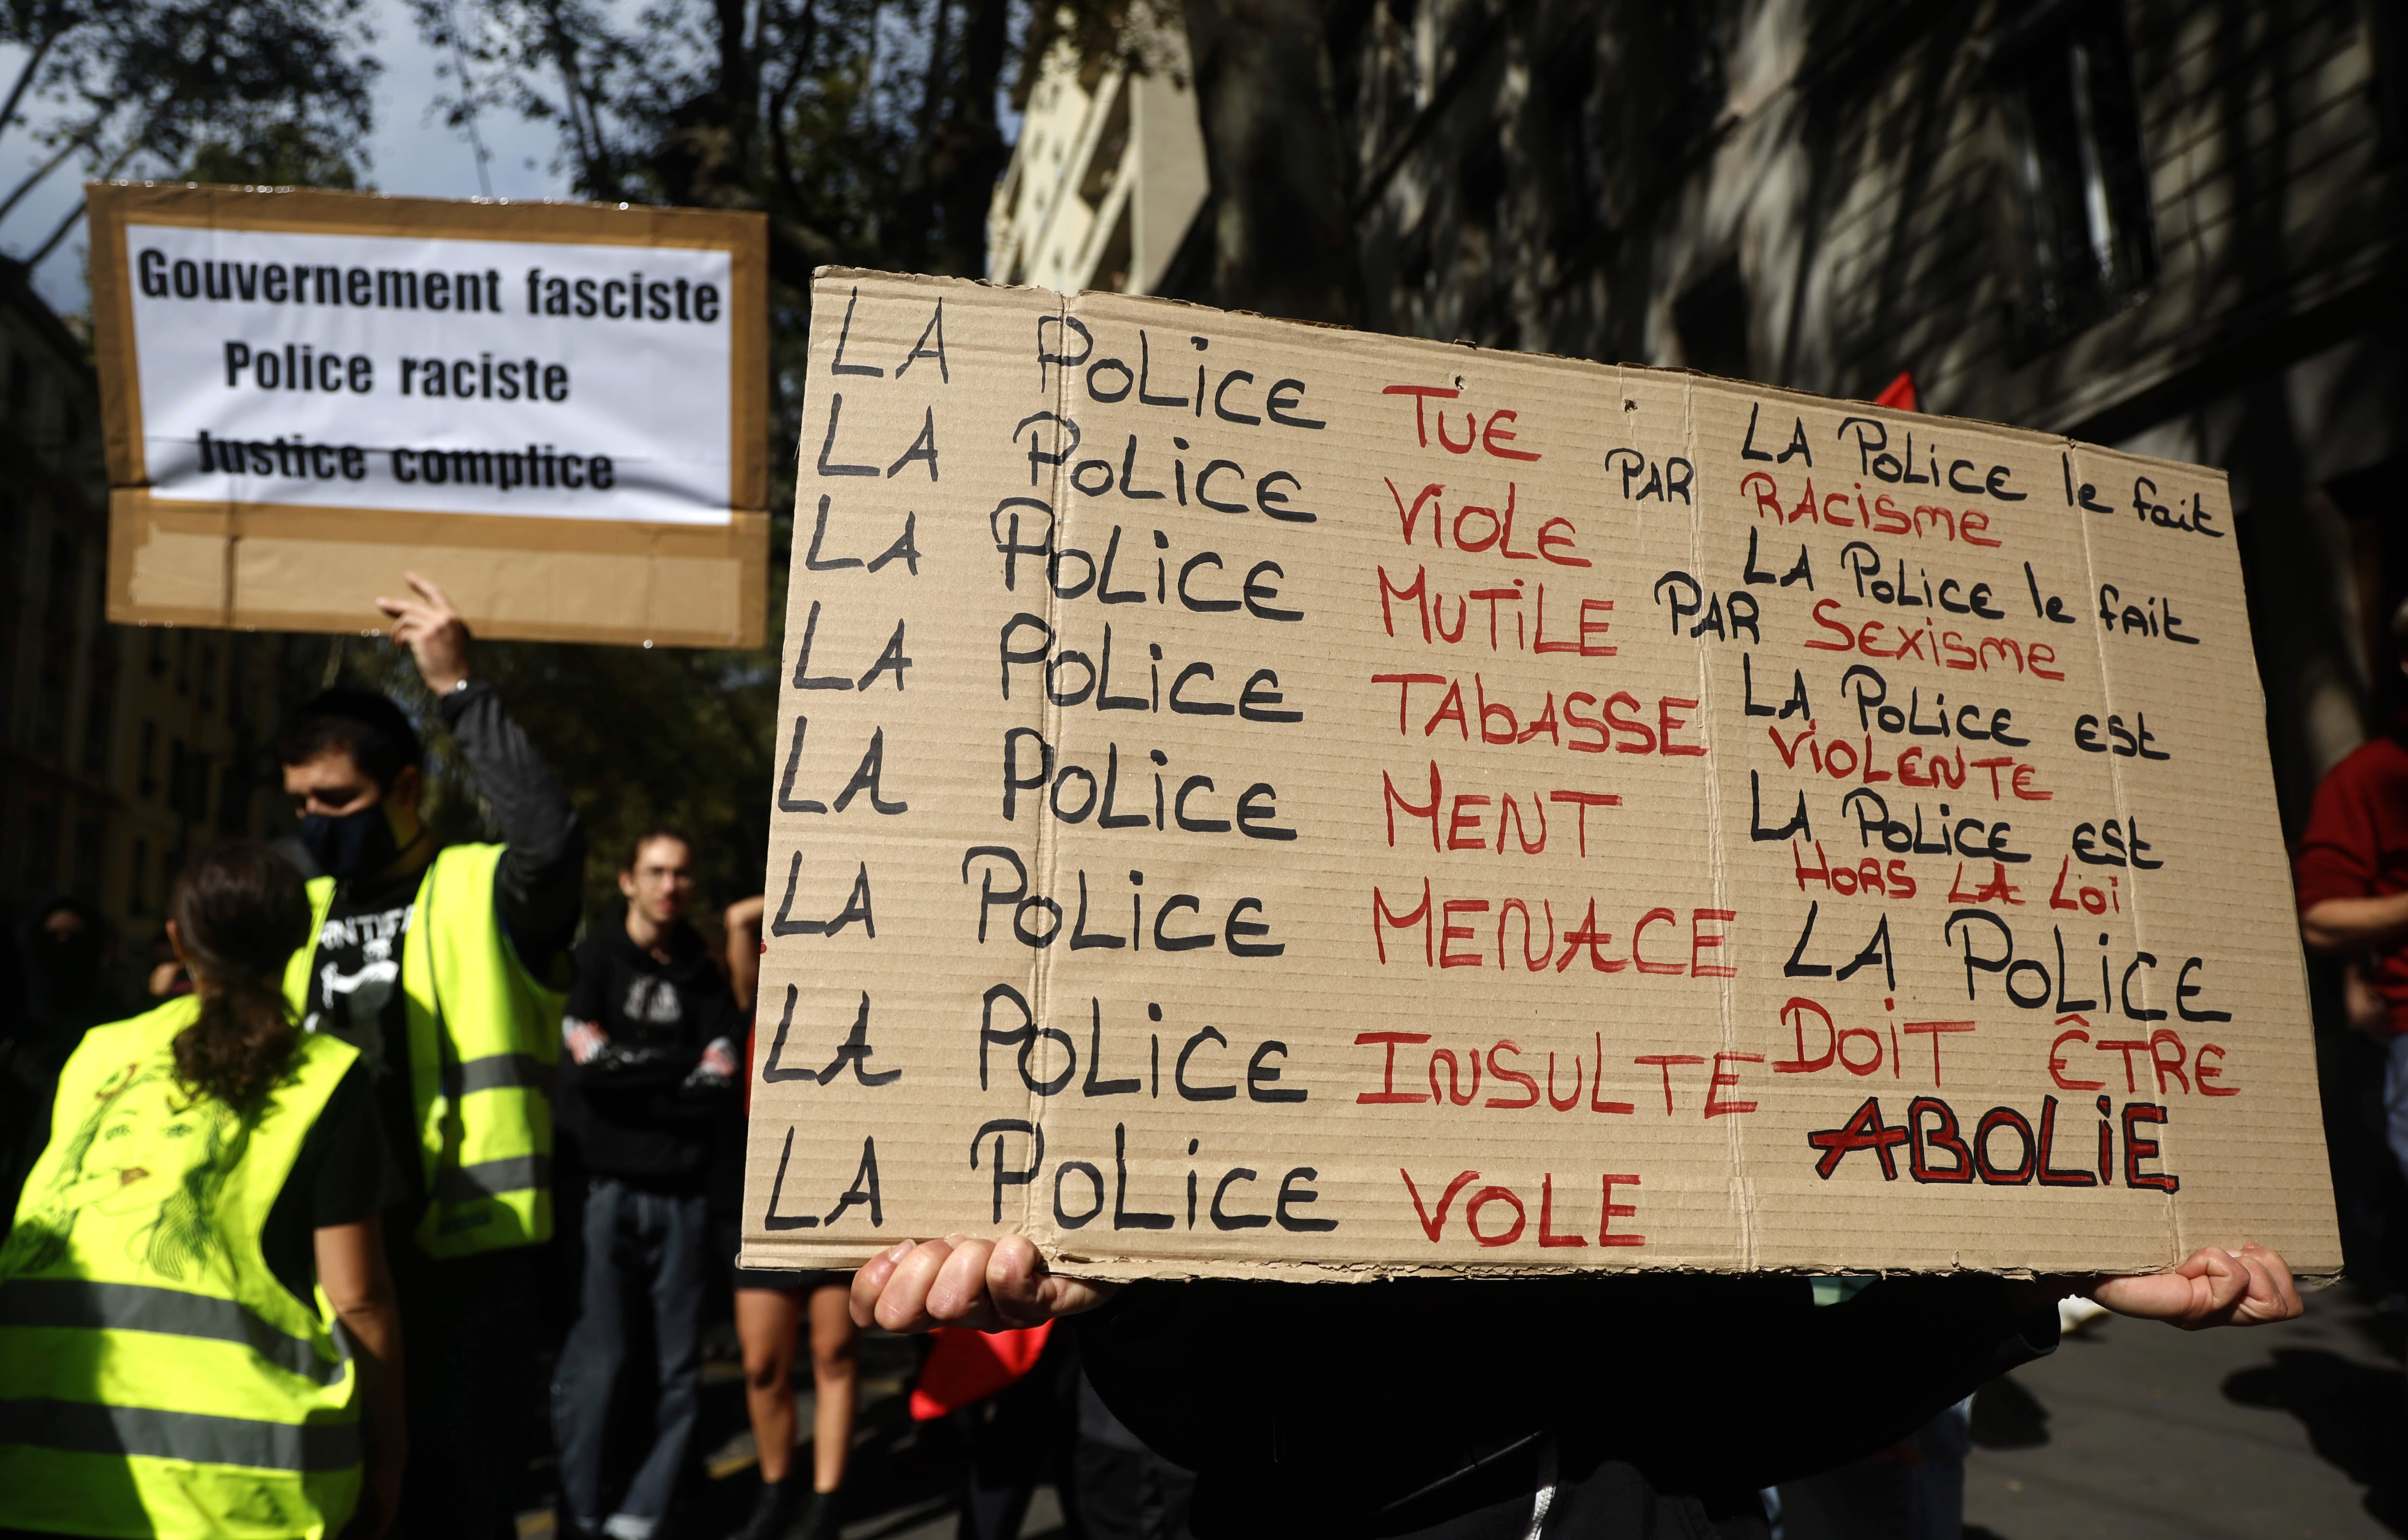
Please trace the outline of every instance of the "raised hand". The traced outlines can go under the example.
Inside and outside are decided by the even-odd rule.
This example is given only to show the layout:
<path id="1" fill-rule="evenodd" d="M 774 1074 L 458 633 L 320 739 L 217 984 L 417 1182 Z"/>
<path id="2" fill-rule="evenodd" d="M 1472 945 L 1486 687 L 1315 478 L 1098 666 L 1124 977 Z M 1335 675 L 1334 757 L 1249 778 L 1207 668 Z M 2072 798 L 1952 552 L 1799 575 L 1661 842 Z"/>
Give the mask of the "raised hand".
<path id="1" fill-rule="evenodd" d="M 856 1271 L 851 1292 L 851 1313 L 856 1324 L 901 1332 L 922 1332 L 947 1325 L 991 1331 L 1029 1327 L 1096 1307 L 1117 1292 L 1121 1285 L 1053 1276 L 1028 1238 L 1012 1234 L 997 1240 L 954 1235 L 943 1240 L 900 1243 Z"/>
<path id="2" fill-rule="evenodd" d="M 394 621 L 391 633 L 394 643 L 409 647 L 425 684 L 438 696 L 449 693 L 467 677 L 470 634 L 466 622 L 440 590 L 415 572 L 404 572 L 405 579 L 419 597 L 410 600 L 378 596 L 376 606 Z"/>
<path id="3" fill-rule="evenodd" d="M 2277 1253 L 2249 1241 L 2237 1252 L 2215 1247 L 2201 1248 L 2169 1273 L 2103 1279 L 2090 1290 L 2097 1303 L 2116 1314 L 2167 1321 L 2188 1331 L 2226 1325 L 2253 1326 L 2297 1319 L 2304 1308 L 2287 1265 Z"/>

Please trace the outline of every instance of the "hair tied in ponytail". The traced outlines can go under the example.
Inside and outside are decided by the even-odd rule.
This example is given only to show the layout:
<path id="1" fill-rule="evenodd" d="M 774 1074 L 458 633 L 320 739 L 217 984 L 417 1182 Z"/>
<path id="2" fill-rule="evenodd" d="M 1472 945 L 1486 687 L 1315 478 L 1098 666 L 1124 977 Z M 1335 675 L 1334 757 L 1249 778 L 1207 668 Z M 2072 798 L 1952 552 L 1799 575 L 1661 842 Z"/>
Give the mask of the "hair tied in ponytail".
<path id="1" fill-rule="evenodd" d="M 207 1094 L 247 1115 L 256 1109 L 288 1070 L 298 1035 L 280 984 L 288 958 L 308 937 L 310 909 L 300 872 L 267 845 L 239 839 L 206 850 L 178 879 L 167 906 L 200 999 L 200 1019 L 178 1035 L 173 1046 L 178 1079 L 189 1090 Z"/>

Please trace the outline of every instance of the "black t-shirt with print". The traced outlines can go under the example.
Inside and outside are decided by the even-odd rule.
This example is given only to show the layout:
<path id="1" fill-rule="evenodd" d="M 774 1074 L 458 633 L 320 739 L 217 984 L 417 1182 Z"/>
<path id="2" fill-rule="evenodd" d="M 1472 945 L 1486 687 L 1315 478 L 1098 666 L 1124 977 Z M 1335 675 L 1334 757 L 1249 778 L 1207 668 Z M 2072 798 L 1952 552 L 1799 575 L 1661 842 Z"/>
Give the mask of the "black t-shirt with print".
<path id="1" fill-rule="evenodd" d="M 402 1202 L 423 1197 L 422 1162 L 417 1149 L 417 1122 L 408 1060 L 406 996 L 401 987 L 402 953 L 423 869 L 378 883 L 341 883 L 319 934 L 305 1001 L 304 1027 L 340 1038 L 361 1051 L 360 1068 L 371 1085 L 385 1139 L 403 1176 Z"/>
<path id="2" fill-rule="evenodd" d="M 379 1104 L 376 1083 L 364 1060 L 355 1062 L 339 1081 L 305 1138 L 294 1166 L 264 1222 L 260 1245 L 269 1270 L 301 1303 L 312 1303 L 315 1270 L 314 1231 L 358 1222 L 407 1200 L 413 1187 L 406 1174 L 416 1171 L 416 1160 L 396 1161 L 382 1125 L 388 1120 Z"/>

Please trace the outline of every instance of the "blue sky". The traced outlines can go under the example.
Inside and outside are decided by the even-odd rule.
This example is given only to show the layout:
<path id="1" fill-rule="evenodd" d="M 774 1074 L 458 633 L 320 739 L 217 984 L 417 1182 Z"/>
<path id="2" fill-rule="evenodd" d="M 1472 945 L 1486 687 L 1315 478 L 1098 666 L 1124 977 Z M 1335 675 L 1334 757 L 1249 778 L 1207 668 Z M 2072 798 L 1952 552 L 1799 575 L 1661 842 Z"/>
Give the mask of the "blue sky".
<path id="1" fill-rule="evenodd" d="M 437 78 L 437 56 L 420 38 L 406 6 L 398 0 L 372 0 L 366 11 L 379 38 L 374 50 L 386 67 L 378 83 L 369 178 L 380 192 L 449 197 L 475 196 L 480 192 L 475 158 L 465 134 L 445 127 L 433 113 L 432 101 L 446 83 Z M 529 124 L 509 115 L 481 120 L 494 195 L 518 199 L 564 195 L 566 181 L 552 170 L 556 137 L 549 125 Z M 63 167 L 0 222 L 0 250 L 20 256 L 40 242 L 80 197 L 81 168 Z M 36 287 L 55 308 L 71 313 L 86 308 L 84 242 L 79 225 L 36 273 Z M 22 124 L 0 139 L 0 196 L 44 157 L 42 148 Z M 12 78 L 22 51 L 0 48 L 0 80 Z"/>

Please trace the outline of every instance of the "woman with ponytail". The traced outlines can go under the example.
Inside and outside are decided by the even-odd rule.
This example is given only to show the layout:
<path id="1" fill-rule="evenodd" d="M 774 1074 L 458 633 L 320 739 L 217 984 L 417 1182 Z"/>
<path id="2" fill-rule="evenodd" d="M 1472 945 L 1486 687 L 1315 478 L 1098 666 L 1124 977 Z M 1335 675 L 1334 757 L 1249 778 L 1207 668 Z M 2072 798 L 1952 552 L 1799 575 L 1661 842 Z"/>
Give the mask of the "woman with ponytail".
<path id="1" fill-rule="evenodd" d="M 296 1027 L 281 990 L 287 958 L 309 937 L 310 910 L 300 874 L 264 844 L 234 841 L 205 853 L 175 884 L 166 930 L 196 989 L 136 1019 L 91 1031 L 61 1074 L 50 1139 L 25 1185 L 0 1254 L 0 1535 L 378 1537 L 392 1521 L 405 1455 L 399 1323 L 381 1236 L 380 1211 L 406 1196 L 358 1049 Z"/>

